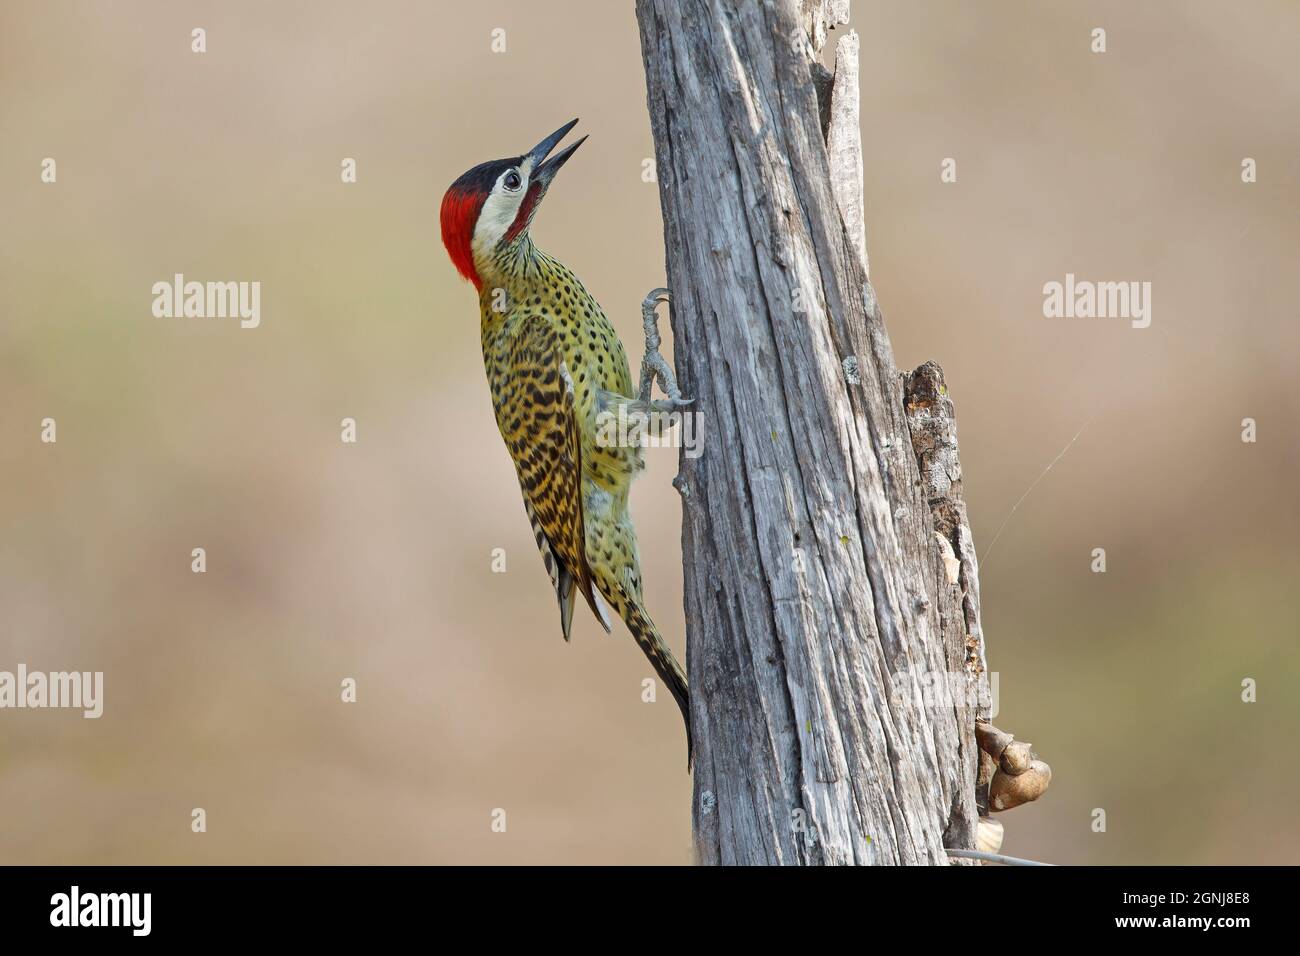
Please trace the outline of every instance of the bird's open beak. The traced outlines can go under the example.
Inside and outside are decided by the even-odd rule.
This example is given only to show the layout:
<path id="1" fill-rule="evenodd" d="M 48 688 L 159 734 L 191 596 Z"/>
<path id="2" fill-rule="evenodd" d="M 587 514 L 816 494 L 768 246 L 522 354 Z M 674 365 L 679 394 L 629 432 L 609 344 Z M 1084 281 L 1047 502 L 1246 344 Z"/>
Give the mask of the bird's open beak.
<path id="1" fill-rule="evenodd" d="M 533 161 L 532 179 L 547 186 L 558 171 L 583 142 L 587 137 L 583 137 L 548 160 L 547 157 L 563 137 L 577 124 L 578 120 L 574 119 L 544 139 L 527 154 Z"/>

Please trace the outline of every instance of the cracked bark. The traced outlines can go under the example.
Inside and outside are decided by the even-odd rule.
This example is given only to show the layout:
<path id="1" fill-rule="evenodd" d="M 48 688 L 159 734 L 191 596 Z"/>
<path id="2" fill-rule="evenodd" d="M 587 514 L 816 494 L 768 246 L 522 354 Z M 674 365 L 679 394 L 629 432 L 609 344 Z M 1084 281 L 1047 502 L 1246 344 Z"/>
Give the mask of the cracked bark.
<path id="1" fill-rule="evenodd" d="M 687 654 L 696 747 L 693 813 L 698 860 L 726 864 L 946 863 L 944 847 L 973 847 L 976 771 L 975 708 L 965 697 L 922 697 L 929 681 L 969 674 L 963 585 L 951 582 L 913 445 L 903 387 L 867 273 L 857 108 L 857 40 L 851 34 L 838 42 L 833 73 L 816 60 L 829 30 L 848 21 L 848 0 L 638 0 L 637 9 L 657 158 L 679 381 L 703 427 L 704 455 L 681 461 Z"/>

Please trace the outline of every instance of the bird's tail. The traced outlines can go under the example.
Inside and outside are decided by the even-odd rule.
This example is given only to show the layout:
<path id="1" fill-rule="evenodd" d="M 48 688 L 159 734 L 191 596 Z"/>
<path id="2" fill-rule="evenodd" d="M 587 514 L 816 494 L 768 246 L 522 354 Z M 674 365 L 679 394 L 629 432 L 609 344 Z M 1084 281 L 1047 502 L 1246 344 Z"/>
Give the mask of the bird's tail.
<path id="1" fill-rule="evenodd" d="M 611 597 L 621 617 L 658 676 L 665 683 L 680 709 L 687 734 L 689 768 L 693 755 L 688 683 L 685 672 L 640 601 L 636 599 L 620 588 L 616 596 Z"/>

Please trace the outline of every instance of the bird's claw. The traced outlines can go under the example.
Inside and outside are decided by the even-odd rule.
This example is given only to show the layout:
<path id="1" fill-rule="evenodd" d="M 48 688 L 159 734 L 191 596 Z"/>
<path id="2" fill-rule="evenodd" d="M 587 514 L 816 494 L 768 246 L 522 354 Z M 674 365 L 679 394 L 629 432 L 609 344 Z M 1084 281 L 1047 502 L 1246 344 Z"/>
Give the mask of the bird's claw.
<path id="1" fill-rule="evenodd" d="M 658 304 L 671 301 L 671 292 L 667 288 L 659 287 L 650 291 L 643 300 L 642 306 L 643 316 L 648 314 L 653 315 Z"/>
<path id="2" fill-rule="evenodd" d="M 670 414 L 683 409 L 693 403 L 695 399 L 687 399 L 683 398 L 675 399 L 667 398 L 669 399 L 653 400 L 649 403 L 652 410 L 659 413 Z"/>

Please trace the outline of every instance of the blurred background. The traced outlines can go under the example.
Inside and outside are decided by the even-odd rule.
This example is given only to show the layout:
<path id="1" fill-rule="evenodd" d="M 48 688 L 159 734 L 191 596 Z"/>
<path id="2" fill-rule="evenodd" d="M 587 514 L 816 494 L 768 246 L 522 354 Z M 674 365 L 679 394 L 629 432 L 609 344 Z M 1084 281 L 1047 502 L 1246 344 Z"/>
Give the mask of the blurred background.
<path id="1" fill-rule="evenodd" d="M 70 711 L 0 711 L 0 863 L 689 863 L 690 787 L 674 704 L 640 702 L 644 660 L 621 628 L 608 638 L 583 610 L 565 647 L 508 457 L 495 430 L 480 358 L 476 296 L 449 265 L 436 228 L 442 190 L 469 165 L 522 151 L 574 115 L 591 138 L 559 177 L 533 227 L 536 241 L 583 277 L 639 359 L 639 299 L 665 279 L 657 186 L 640 177 L 652 150 L 636 21 L 630 3 L 7 2 L 0 19 L 0 670 L 104 670 L 105 715 L 95 722 Z M 956 402 L 969 506 L 982 562 L 984 625 L 1001 692 L 1000 725 L 1035 744 L 1056 774 L 1042 801 L 1004 815 L 1007 853 L 1062 863 L 1300 863 L 1300 693 L 1296 371 L 1300 304 L 1300 7 L 1284 2 L 853 2 L 859 35 L 870 265 L 900 367 L 940 361 Z M 675 451 L 661 449 L 633 493 L 651 609 L 679 652 L 684 647 Z M 1080 279 L 1153 282 L 1151 328 L 1105 319 L 1044 319 L 1042 286 L 1073 271 Z M 151 286 L 180 272 L 192 280 L 261 281 L 261 328 L 241 330 L 236 319 L 155 319 Z M 991 541 L 1017 501 L 1086 422 L 1083 432 Z M 342 418 L 356 418 L 358 443 L 340 442 Z M 1242 158 L 1258 161 L 1258 183 L 1241 183 Z M 1258 703 L 1241 703 L 1242 679 L 1258 680 Z M 40 443 L 44 417 L 57 419 L 57 444 Z M 1258 443 L 1240 441 L 1244 417 L 1258 420 Z M 939 182 L 944 158 L 957 159 L 958 182 Z M 345 677 L 357 679 L 358 703 L 339 701 Z M 40 182 L 43 158 L 57 160 L 57 184 Z M 207 833 L 190 832 L 193 807 L 207 810 Z M 207 549 L 207 573 L 190 572 L 194 547 Z M 1089 52 L 1096 26 L 1107 29 L 1107 53 Z M 207 53 L 190 52 L 193 28 L 207 30 Z M 341 161 L 356 159 L 357 183 L 341 183 Z M 1089 570 L 1096 547 L 1106 548 L 1108 572 Z"/>

